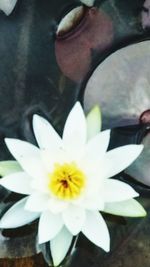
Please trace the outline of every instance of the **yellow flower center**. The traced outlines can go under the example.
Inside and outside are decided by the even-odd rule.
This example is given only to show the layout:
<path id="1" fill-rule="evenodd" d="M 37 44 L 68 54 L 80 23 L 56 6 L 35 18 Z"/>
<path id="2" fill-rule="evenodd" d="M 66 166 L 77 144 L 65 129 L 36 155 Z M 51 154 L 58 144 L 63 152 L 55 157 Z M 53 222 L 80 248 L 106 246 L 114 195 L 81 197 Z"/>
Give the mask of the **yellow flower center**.
<path id="1" fill-rule="evenodd" d="M 60 199 L 65 200 L 70 200 L 79 197 L 82 191 L 85 186 L 85 182 L 86 178 L 84 173 L 79 169 L 77 165 L 73 162 L 74 163 L 65 163 L 61 165 L 62 164 L 55 164 L 54 171 L 48 175 L 49 177 L 49 181 L 48 186 L 51 192 Z"/>

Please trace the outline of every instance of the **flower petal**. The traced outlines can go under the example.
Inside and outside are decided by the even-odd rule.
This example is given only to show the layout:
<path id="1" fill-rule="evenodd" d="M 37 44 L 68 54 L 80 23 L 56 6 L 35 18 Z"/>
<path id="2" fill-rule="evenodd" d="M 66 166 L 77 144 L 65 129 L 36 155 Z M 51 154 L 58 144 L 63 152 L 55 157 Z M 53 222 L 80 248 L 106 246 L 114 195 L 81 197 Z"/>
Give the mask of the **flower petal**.
<path id="1" fill-rule="evenodd" d="M 39 177 L 43 177 L 45 174 L 45 170 L 42 164 L 41 157 L 41 153 L 38 147 L 35 146 L 27 142 L 16 139 L 10 139 L 6 138 L 5 141 L 8 148 L 11 153 L 16 159 L 20 164 L 25 171 L 31 176 L 35 178 Z"/>
<path id="2" fill-rule="evenodd" d="M 9 228 L 15 228 L 23 226 L 30 223 L 38 218 L 40 215 L 39 213 L 31 212 L 24 209 L 27 199 L 27 197 L 19 201 L 14 205 L 5 213 L 0 221 L 0 228 L 8 229 Z"/>
<path id="3" fill-rule="evenodd" d="M 87 138 L 88 140 L 92 138 L 96 135 L 101 131 L 102 122 L 101 113 L 99 107 L 100 106 L 95 106 L 88 114 L 86 118 L 87 124 Z"/>
<path id="4" fill-rule="evenodd" d="M 17 161 L 9 160 L 7 161 L 1 161 L 0 164 L 0 176 L 4 176 L 14 173 L 22 171 L 22 169 L 18 162 Z"/>
<path id="5" fill-rule="evenodd" d="M 106 203 L 105 205 L 104 212 L 111 214 L 117 215 L 119 216 L 136 217 L 142 217 L 146 216 L 146 212 L 140 203 L 138 202 L 134 199 L 129 199 L 131 200 L 121 201 L 123 202 Z"/>
<path id="6" fill-rule="evenodd" d="M 85 198 L 81 201 L 83 202 L 80 202 L 80 206 L 86 209 L 91 210 L 103 211 L 104 207 L 104 203 L 102 198 L 100 197 L 102 196 L 94 196 L 90 198 Z"/>
<path id="7" fill-rule="evenodd" d="M 109 252 L 110 248 L 110 238 L 107 226 L 101 214 L 95 211 L 88 211 L 86 216 L 86 220 L 84 226 L 83 224 L 82 230 L 83 234 L 92 242 L 103 249 L 107 252 Z"/>
<path id="8" fill-rule="evenodd" d="M 107 202 L 118 202 L 128 200 L 132 198 L 138 197 L 139 195 L 131 186 L 121 181 L 116 180 L 112 179 L 106 179 L 104 183 L 103 192 L 100 193 L 103 194 L 104 201 Z"/>
<path id="9" fill-rule="evenodd" d="M 39 239 L 39 244 L 41 244 L 51 240 L 52 239 L 59 233 L 63 226 L 63 223 L 62 218 L 60 214 L 53 214 L 47 210 L 43 212 L 40 218 L 39 225 L 39 229 L 38 233 Z"/>
<path id="10" fill-rule="evenodd" d="M 59 200 L 60 199 L 51 198 L 48 203 L 48 208 L 51 212 L 55 214 L 58 213 L 62 212 L 63 211 L 67 208 L 69 204 L 65 201 Z"/>
<path id="11" fill-rule="evenodd" d="M 58 134 L 49 122 L 45 119 L 38 115 L 34 115 L 33 118 L 33 127 L 35 136 L 38 143 L 41 149 L 50 151 L 51 153 L 51 154 L 59 149 L 61 149 L 62 145 L 62 140 Z"/>
<path id="12" fill-rule="evenodd" d="M 23 172 L 17 172 L 4 177 L 5 178 L 0 179 L 0 184 L 9 190 L 14 192 L 22 194 L 27 194 L 25 195 L 31 194 L 33 190 L 32 191 L 31 184 L 31 177 L 29 177 L 27 173 Z"/>
<path id="13" fill-rule="evenodd" d="M 68 251 L 71 245 L 73 237 L 71 233 L 65 228 L 67 227 L 63 227 L 63 228 L 54 239 L 51 240 L 50 244 L 50 248 L 53 261 L 54 265 L 54 266 L 58 266 L 63 260 L 67 254 Z"/>
<path id="14" fill-rule="evenodd" d="M 106 131 L 101 132 L 91 139 L 90 140 L 87 144 L 85 148 L 85 161 L 92 162 L 98 159 L 101 159 L 105 154 L 107 150 L 109 144 L 110 134 L 110 130 L 106 130 Z"/>
<path id="15" fill-rule="evenodd" d="M 70 112 L 67 119 L 64 127 L 63 136 L 63 141 L 65 146 L 68 151 L 71 151 L 75 153 L 81 149 L 85 143 L 86 141 L 87 128 L 85 116 L 82 108 L 79 102 L 77 102 Z"/>
<path id="16" fill-rule="evenodd" d="M 82 3 L 89 7 L 92 7 L 94 4 L 95 0 L 81 0 Z"/>
<path id="17" fill-rule="evenodd" d="M 66 209 L 63 213 L 63 219 L 64 223 L 68 229 L 72 234 L 72 235 L 76 235 L 80 232 L 85 220 L 85 210 L 77 206 L 71 205 L 70 206 L 70 207 Z"/>
<path id="18" fill-rule="evenodd" d="M 17 0 L 0 0 L 0 10 L 2 10 L 6 15 L 10 15 L 10 14 L 13 10 L 16 4 Z"/>
<path id="19" fill-rule="evenodd" d="M 139 156 L 143 149 L 143 145 L 128 145 L 117 148 L 116 148 L 106 153 L 105 158 L 104 156 L 103 167 L 105 173 L 105 177 L 107 178 L 112 177 L 119 173 L 125 169 L 131 164 L 132 164 L 135 159 Z"/>
<path id="20" fill-rule="evenodd" d="M 45 210 L 48 206 L 49 196 L 45 194 L 35 193 L 29 196 L 25 206 L 25 209 L 33 212 L 41 212 Z"/>

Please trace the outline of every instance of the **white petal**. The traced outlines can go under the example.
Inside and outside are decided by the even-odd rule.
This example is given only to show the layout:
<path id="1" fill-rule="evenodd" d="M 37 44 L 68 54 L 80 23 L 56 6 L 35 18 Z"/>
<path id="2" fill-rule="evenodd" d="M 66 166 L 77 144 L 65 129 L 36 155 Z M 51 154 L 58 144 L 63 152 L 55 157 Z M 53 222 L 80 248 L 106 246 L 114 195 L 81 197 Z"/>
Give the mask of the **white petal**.
<path id="1" fill-rule="evenodd" d="M 89 7 L 92 7 L 94 4 L 95 0 L 80 0 L 82 3 Z"/>
<path id="2" fill-rule="evenodd" d="M 105 177 L 109 178 L 119 173 L 125 169 L 131 164 L 132 164 L 135 159 L 139 156 L 143 149 L 143 145 L 126 145 L 112 150 L 106 153 L 105 157 L 104 158 L 103 166 L 105 174 Z"/>
<path id="3" fill-rule="evenodd" d="M 87 138 L 88 140 L 92 138 L 96 135 L 101 131 L 102 122 L 101 113 L 99 107 L 100 106 L 95 106 L 89 113 L 87 116 L 86 120 L 87 122 Z"/>
<path id="4" fill-rule="evenodd" d="M 67 149 L 73 153 L 77 154 L 77 150 L 81 149 L 84 145 L 86 141 L 87 128 L 85 116 L 82 108 L 79 102 L 77 102 L 70 112 L 67 119 L 64 127 L 63 136 L 63 141 L 66 148 Z"/>
<path id="5" fill-rule="evenodd" d="M 43 212 L 40 218 L 39 227 L 38 235 L 39 237 L 39 244 L 44 243 L 51 240 L 52 239 L 59 233 L 63 226 L 63 223 L 62 218 L 60 214 L 56 214 L 56 215 L 53 214 L 47 210 Z"/>
<path id="6" fill-rule="evenodd" d="M 69 162 L 71 161 L 69 156 L 67 152 L 66 154 L 66 151 L 65 151 L 61 149 L 61 150 L 58 151 L 58 150 L 52 153 L 49 153 L 49 151 L 43 151 L 41 152 L 42 160 L 42 161 L 48 172 L 52 172 L 53 169 L 55 164 L 57 163 L 62 164 L 67 163 L 65 162 Z"/>
<path id="7" fill-rule="evenodd" d="M 77 206 L 71 205 L 70 206 L 70 207 L 66 209 L 63 213 L 63 217 L 64 223 L 68 229 L 72 234 L 72 235 L 76 235 L 80 232 L 85 220 L 85 211 L 84 209 Z"/>
<path id="8" fill-rule="evenodd" d="M 104 183 L 103 193 L 102 191 L 101 194 L 103 194 L 104 201 L 107 202 L 118 202 L 127 200 L 133 198 L 138 197 L 139 195 L 131 186 L 121 181 L 116 180 L 112 179 L 107 179 Z"/>
<path id="9" fill-rule="evenodd" d="M 51 212 L 55 214 L 58 213 L 62 212 L 64 210 L 68 207 L 68 203 L 64 201 L 64 202 L 61 200 L 53 198 L 51 198 L 48 203 L 48 208 Z"/>
<path id="10" fill-rule="evenodd" d="M 41 212 L 45 210 L 48 206 L 48 202 L 50 197 L 48 195 L 44 194 L 41 194 L 35 193 L 30 196 L 29 197 L 26 203 L 25 208 L 27 210 L 35 212 Z"/>
<path id="11" fill-rule="evenodd" d="M 138 202 L 134 199 L 129 199 L 131 200 L 121 201 L 123 202 L 106 203 L 104 210 L 104 212 L 111 214 L 117 215 L 119 216 L 136 217 L 142 217 L 146 216 L 146 212 L 140 203 Z"/>
<path id="12" fill-rule="evenodd" d="M 31 212 L 28 211 L 24 209 L 26 203 L 27 197 L 19 201 L 8 210 L 4 215 L 0 221 L 0 228 L 8 229 L 9 228 L 15 228 L 23 226 L 30 223 L 38 218 L 40 215 L 39 213 Z"/>
<path id="13" fill-rule="evenodd" d="M 51 154 L 59 149 L 61 149 L 62 145 L 62 141 L 60 137 L 53 127 L 52 126 L 47 120 L 43 118 L 38 115 L 34 115 L 33 120 L 33 127 L 35 136 L 38 143 L 41 149 L 47 150 L 51 152 Z"/>
<path id="14" fill-rule="evenodd" d="M 14 192 L 22 194 L 27 194 L 25 195 L 31 194 L 33 190 L 32 191 L 31 184 L 31 177 L 29 177 L 27 173 L 23 172 L 17 172 L 4 177 L 5 178 L 0 179 L 0 184 L 9 190 Z"/>
<path id="15" fill-rule="evenodd" d="M 7 161 L 1 161 L 0 164 L 0 176 L 4 176 L 14 173 L 22 171 L 22 169 L 18 162 L 17 161 L 9 160 Z"/>
<path id="16" fill-rule="evenodd" d="M 71 233 L 64 227 L 58 234 L 55 238 L 51 240 L 50 245 L 51 253 L 54 265 L 54 266 L 58 266 L 63 260 L 67 254 L 68 251 L 71 245 L 73 237 Z"/>
<path id="17" fill-rule="evenodd" d="M 0 0 L 0 10 L 2 10 L 6 15 L 10 15 L 10 14 L 13 10 L 16 4 L 17 0 Z"/>
<path id="18" fill-rule="evenodd" d="M 86 216 L 86 220 L 84 226 L 83 224 L 82 230 L 83 234 L 92 242 L 103 249 L 107 252 L 109 252 L 110 248 L 110 238 L 107 226 L 102 216 L 98 212 L 94 211 L 88 211 Z"/>
<path id="19" fill-rule="evenodd" d="M 45 174 L 45 170 L 42 164 L 41 155 L 41 153 L 39 149 L 35 146 L 27 142 L 16 139 L 10 139 L 6 138 L 5 141 L 8 148 L 11 153 L 16 159 L 20 164 L 25 171 L 31 176 L 35 178 L 39 177 L 43 177 Z"/>
<path id="20" fill-rule="evenodd" d="M 93 199 L 92 197 L 90 198 L 86 198 L 82 200 L 84 201 L 80 202 L 80 206 L 86 209 L 91 210 L 103 211 L 104 207 L 104 202 L 102 198 L 100 197 L 102 196 L 93 196 Z"/>
<path id="21" fill-rule="evenodd" d="M 87 144 L 85 148 L 85 161 L 92 162 L 93 162 L 98 159 L 101 159 L 105 154 L 107 150 L 109 144 L 110 136 L 110 130 L 106 130 L 106 131 L 101 132 L 91 139 L 90 140 Z"/>

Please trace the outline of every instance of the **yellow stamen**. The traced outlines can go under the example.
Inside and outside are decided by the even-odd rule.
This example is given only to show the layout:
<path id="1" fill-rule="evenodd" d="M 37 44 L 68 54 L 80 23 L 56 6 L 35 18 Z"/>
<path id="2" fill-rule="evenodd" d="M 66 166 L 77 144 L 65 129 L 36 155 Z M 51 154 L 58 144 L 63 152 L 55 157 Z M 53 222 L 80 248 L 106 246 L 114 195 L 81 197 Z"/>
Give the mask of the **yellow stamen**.
<path id="1" fill-rule="evenodd" d="M 85 187 L 85 182 L 86 178 L 85 175 L 78 167 L 74 162 L 70 163 L 65 163 L 61 165 L 62 164 L 55 164 L 54 171 L 48 175 L 49 179 L 49 181 L 48 186 L 51 192 L 60 199 L 65 200 L 75 199 L 75 198 L 79 197 L 82 192 L 84 187 Z"/>

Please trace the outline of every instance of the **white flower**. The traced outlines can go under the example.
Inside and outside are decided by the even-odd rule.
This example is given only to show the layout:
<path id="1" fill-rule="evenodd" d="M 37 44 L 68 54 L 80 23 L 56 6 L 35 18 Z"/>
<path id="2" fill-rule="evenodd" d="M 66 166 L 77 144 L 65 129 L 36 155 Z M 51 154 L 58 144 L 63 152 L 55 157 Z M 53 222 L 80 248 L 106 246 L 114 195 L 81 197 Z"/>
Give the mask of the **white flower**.
<path id="1" fill-rule="evenodd" d="M 93 120 L 93 128 L 96 134 L 93 138 L 93 131 L 90 131 L 91 140 L 87 140 L 89 124 L 92 124 L 91 115 L 87 122 L 80 103 L 76 103 L 69 115 L 65 124 L 62 139 L 56 132 L 49 122 L 37 115 L 34 115 L 33 122 L 33 129 L 39 148 L 29 143 L 15 139 L 5 139 L 6 143 L 9 150 L 21 166 L 23 170 L 6 176 L 0 180 L 1 185 L 14 192 L 29 195 L 18 202 L 5 213 L 0 222 L 0 228 L 14 228 L 19 227 L 31 222 L 39 217 L 39 226 L 38 235 L 40 244 L 51 240 L 51 251 L 55 265 L 59 264 L 65 256 L 71 243 L 73 236 L 78 235 L 81 231 L 91 242 L 107 251 L 110 249 L 110 239 L 107 226 L 102 216 L 98 211 L 105 211 L 109 213 L 120 214 L 122 209 L 122 214 L 131 216 L 131 212 L 124 210 L 124 206 L 128 203 L 131 207 L 139 205 L 132 199 L 139 195 L 132 187 L 125 183 L 111 178 L 129 166 L 139 155 L 143 149 L 143 145 L 129 145 L 117 148 L 107 152 L 107 148 L 109 143 L 110 131 L 108 130 L 98 133 L 98 128 Z M 145 211 L 141 207 L 140 214 L 145 215 Z M 132 216 L 137 216 L 136 211 Z"/>
<path id="2" fill-rule="evenodd" d="M 17 0 L 0 0 L 0 10 L 2 10 L 6 15 L 10 15 L 10 14 L 13 10 L 16 4 Z"/>

